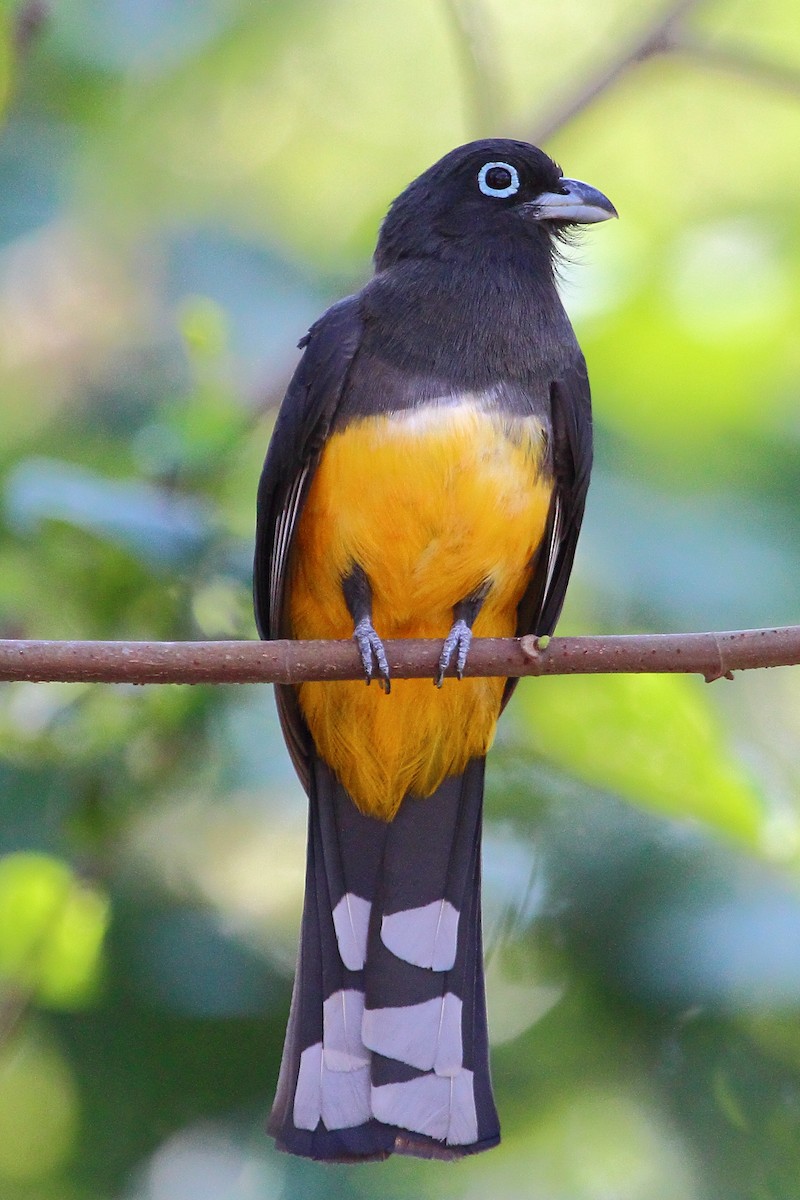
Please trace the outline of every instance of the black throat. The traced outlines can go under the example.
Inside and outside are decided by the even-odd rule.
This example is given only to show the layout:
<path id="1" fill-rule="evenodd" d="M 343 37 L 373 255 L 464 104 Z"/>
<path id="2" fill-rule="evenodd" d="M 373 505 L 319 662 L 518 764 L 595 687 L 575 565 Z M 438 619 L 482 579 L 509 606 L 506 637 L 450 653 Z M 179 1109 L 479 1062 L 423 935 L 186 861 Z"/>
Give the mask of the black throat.
<path id="1" fill-rule="evenodd" d="M 552 242 L 545 229 L 537 228 L 519 238 L 485 237 L 446 242 L 435 256 L 402 259 L 378 273 L 362 292 L 365 333 L 363 351 L 394 369 L 432 377 L 452 385 L 473 388 L 487 387 L 502 379 L 537 385 L 552 377 L 577 350 L 573 333 L 556 290 Z"/>

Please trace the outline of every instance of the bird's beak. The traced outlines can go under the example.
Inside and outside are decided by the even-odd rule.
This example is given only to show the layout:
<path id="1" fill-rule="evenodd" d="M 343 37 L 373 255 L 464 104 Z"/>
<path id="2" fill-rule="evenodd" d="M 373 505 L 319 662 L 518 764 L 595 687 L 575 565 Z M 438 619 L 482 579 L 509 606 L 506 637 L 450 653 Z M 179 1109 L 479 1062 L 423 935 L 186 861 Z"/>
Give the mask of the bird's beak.
<path id="1" fill-rule="evenodd" d="M 591 224 L 618 217 L 615 207 L 603 193 L 588 184 L 578 180 L 563 178 L 562 182 L 563 192 L 543 192 L 534 200 L 524 206 L 531 218 L 540 221 L 555 221 L 579 224 Z"/>

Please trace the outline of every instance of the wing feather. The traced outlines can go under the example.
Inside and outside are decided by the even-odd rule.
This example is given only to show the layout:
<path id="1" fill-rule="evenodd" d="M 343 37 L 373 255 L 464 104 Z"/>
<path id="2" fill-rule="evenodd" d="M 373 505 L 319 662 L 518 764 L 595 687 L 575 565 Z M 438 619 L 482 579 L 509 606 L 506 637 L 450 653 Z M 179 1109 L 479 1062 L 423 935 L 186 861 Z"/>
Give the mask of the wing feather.
<path id="1" fill-rule="evenodd" d="M 254 598 L 257 627 L 262 638 L 273 639 L 290 636 L 285 603 L 288 571 L 295 530 L 323 446 L 346 385 L 348 374 L 362 338 L 363 328 L 358 297 L 349 297 L 330 308 L 312 327 L 300 344 L 304 351 L 279 411 L 259 484 L 254 575 Z M 275 689 L 279 714 L 287 746 L 302 782 L 309 787 L 309 736 L 300 712 L 293 686 L 280 685 Z"/>
<path id="2" fill-rule="evenodd" d="M 518 608 L 517 635 L 535 634 L 541 636 L 552 634 L 562 610 L 583 517 L 592 461 L 592 425 L 590 388 L 584 359 L 579 355 L 572 367 L 551 383 L 550 392 L 554 486 L 548 522 L 529 586 Z M 516 680 L 509 680 L 504 695 L 505 705 L 516 684 Z"/>

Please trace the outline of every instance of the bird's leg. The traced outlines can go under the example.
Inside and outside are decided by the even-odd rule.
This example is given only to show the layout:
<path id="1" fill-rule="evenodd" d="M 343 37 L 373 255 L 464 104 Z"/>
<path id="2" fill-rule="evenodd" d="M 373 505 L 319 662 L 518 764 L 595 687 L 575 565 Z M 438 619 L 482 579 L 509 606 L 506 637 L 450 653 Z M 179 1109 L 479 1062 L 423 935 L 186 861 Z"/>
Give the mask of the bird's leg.
<path id="1" fill-rule="evenodd" d="M 445 672 L 450 665 L 455 652 L 456 655 L 456 673 L 458 680 L 462 679 L 472 638 L 472 626 L 489 592 L 491 585 L 490 581 L 485 581 L 472 593 L 456 605 L 453 610 L 454 622 L 445 640 L 439 660 L 438 670 L 434 680 L 437 687 L 442 687 Z"/>
<path id="2" fill-rule="evenodd" d="M 366 572 L 356 563 L 342 582 L 343 596 L 354 625 L 353 637 L 359 648 L 367 686 L 372 681 L 376 666 L 382 687 L 388 696 L 391 689 L 389 666 L 383 644 L 372 623 L 372 590 Z"/>

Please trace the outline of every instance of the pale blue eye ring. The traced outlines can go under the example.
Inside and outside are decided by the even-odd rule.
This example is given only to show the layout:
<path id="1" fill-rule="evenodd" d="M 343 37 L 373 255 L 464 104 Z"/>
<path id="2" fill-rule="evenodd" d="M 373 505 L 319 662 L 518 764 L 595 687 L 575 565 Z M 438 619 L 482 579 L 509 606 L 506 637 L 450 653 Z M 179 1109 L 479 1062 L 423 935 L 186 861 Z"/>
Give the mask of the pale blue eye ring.
<path id="1" fill-rule="evenodd" d="M 484 164 L 478 174 L 478 185 L 482 193 L 493 198 L 505 198 L 514 194 L 519 190 L 520 184 L 518 172 L 511 163 L 497 161 Z M 501 188 L 493 187 L 487 180 L 487 174 L 496 169 L 501 170 L 510 177 L 508 184 Z"/>

